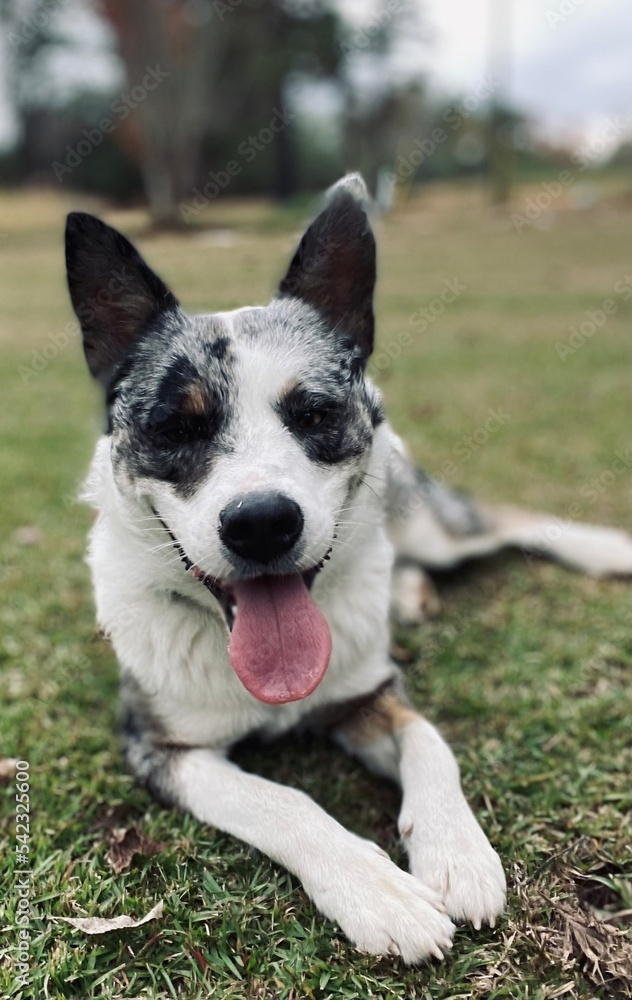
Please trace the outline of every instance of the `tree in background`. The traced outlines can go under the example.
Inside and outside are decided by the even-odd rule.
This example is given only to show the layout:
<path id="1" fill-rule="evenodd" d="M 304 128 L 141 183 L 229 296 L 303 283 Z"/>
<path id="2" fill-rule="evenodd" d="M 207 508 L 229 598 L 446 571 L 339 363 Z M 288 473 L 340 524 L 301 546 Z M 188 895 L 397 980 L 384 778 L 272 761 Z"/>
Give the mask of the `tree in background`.
<path id="1" fill-rule="evenodd" d="M 1 0 L 0 29 L 7 43 L 8 62 L 5 70 L 19 136 L 14 150 L 0 158 L 0 176 L 16 182 L 32 179 L 49 182 L 55 178 L 66 186 L 123 196 L 145 191 L 154 224 L 164 227 L 182 223 L 177 207 L 220 166 L 241 140 L 258 131 L 286 104 L 288 85 L 296 74 L 308 79 L 336 79 L 341 58 L 338 16 L 325 0 L 109 0 Z M 286 198 L 301 186 L 294 127 L 290 119 L 249 171 L 245 168 L 239 184 Z M 111 83 L 89 84 L 82 80 L 69 83 L 67 69 L 109 59 Z M 107 115 L 115 121 L 112 132 L 101 136 L 88 156 L 77 157 L 74 151 Z M 124 114 L 111 114 L 130 95 L 143 91 L 143 81 L 152 69 L 155 77 L 144 97 L 127 105 Z M 77 28 L 82 15 L 89 15 L 86 35 L 101 34 L 101 42 L 86 44 Z"/>
<path id="2" fill-rule="evenodd" d="M 138 134 L 139 160 L 153 222 L 161 227 L 182 224 L 179 206 L 204 179 L 209 156 L 236 121 L 242 123 L 244 139 L 251 121 L 264 126 L 273 114 L 284 108 L 286 80 L 293 71 L 302 69 L 314 74 L 336 74 L 339 56 L 336 44 L 336 17 L 326 5 L 276 0 L 233 0 L 227 3 L 219 0 L 134 0 L 104 0 L 103 10 L 114 29 L 130 86 L 144 77 L 148 67 L 160 66 L 165 78 L 138 107 L 134 121 Z M 297 188 L 296 161 L 291 128 L 286 125 L 275 136 L 272 192 L 281 198 L 291 195 Z"/>
<path id="3" fill-rule="evenodd" d="M 342 0 L 117 0 L 3 0 L 2 21 L 11 59 L 13 100 L 21 126 L 21 138 L 13 165 L 14 178 L 56 180 L 64 185 L 123 198 L 146 196 L 155 226 L 181 225 L 192 216 L 183 209 L 205 201 L 195 193 L 215 187 L 215 193 L 259 192 L 285 198 L 312 185 L 322 187 L 343 169 L 361 169 L 384 209 L 391 205 L 393 192 L 402 200 L 413 183 L 490 168 L 490 149 L 478 115 L 429 106 L 422 69 L 429 37 L 422 7 L 416 0 L 377 0 L 356 11 L 353 21 L 342 16 Z M 86 65 L 97 54 L 110 59 L 110 82 L 97 87 L 84 80 L 69 82 L 68 66 Z M 105 114 L 114 119 L 114 128 L 104 135 L 98 131 Z M 112 112 L 130 97 L 124 114 Z M 91 150 L 83 157 L 75 154 L 80 145 Z M 94 149 L 83 139 L 93 135 Z"/>

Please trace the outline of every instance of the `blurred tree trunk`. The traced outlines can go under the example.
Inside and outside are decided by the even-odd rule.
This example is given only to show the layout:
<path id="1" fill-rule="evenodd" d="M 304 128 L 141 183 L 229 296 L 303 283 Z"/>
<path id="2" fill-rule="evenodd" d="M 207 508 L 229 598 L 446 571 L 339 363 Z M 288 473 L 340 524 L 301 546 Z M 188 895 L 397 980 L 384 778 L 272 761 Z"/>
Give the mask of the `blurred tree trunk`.
<path id="1" fill-rule="evenodd" d="M 514 123 L 514 117 L 511 113 L 494 102 L 491 107 L 488 128 L 488 146 L 489 184 L 490 198 L 493 205 L 500 206 L 507 204 L 510 199 L 512 186 L 515 160 L 512 135 Z"/>
<path id="2" fill-rule="evenodd" d="M 275 166 L 273 180 L 273 193 L 275 197 L 282 201 L 292 197 L 298 191 L 298 170 L 296 146 L 293 126 L 290 121 L 277 135 L 274 149 L 275 159 Z M 284 103 L 283 86 L 281 80 L 276 90 L 276 96 L 275 107 L 282 108 Z"/>
<path id="3" fill-rule="evenodd" d="M 219 31 L 211 19 L 205 24 L 193 24 L 185 17 L 183 4 L 159 4 L 152 0 L 105 0 L 104 10 L 117 35 L 120 53 L 125 64 L 132 100 L 134 87 L 142 88 L 144 79 L 148 77 L 156 84 L 138 104 L 134 112 L 139 134 L 140 164 L 153 224 L 162 227 L 182 225 L 178 209 L 180 202 L 190 197 L 198 172 L 200 146 L 208 128 L 212 105 L 213 69 L 221 61 L 222 49 L 228 37 L 229 27 Z"/>

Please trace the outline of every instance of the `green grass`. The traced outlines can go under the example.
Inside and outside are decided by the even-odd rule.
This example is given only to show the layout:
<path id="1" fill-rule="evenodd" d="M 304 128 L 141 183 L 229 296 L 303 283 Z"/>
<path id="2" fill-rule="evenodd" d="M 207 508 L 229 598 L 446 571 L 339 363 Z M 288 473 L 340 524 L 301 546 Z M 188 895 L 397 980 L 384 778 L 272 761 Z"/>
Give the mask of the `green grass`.
<path id="1" fill-rule="evenodd" d="M 0 504 L 3 532 L 0 580 L 0 754 L 31 761 L 32 986 L 21 990 L 15 980 L 14 786 L 3 784 L 0 838 L 2 870 L 0 996 L 141 998 L 145 997 L 330 998 L 601 997 L 627 994 L 593 984 L 577 950 L 563 958 L 563 905 L 576 905 L 578 884 L 606 909 L 629 909 L 632 774 L 630 671 L 632 655 L 630 590 L 626 582 L 594 582 L 516 553 L 441 579 L 443 617 L 397 639 L 410 653 L 407 675 L 415 702 L 447 734 L 460 760 L 466 792 L 504 860 L 510 879 L 509 912 L 494 931 L 460 929 L 447 962 L 416 969 L 358 954 L 310 904 L 296 880 L 245 846 L 191 819 L 161 809 L 123 773 L 116 733 L 116 667 L 110 647 L 95 634 L 90 584 L 82 553 L 91 514 L 73 500 L 99 428 L 98 398 L 87 377 L 76 336 L 36 375 L 24 371 L 71 319 L 63 278 L 61 227 L 66 204 L 48 194 L 0 195 L 0 297 L 1 379 Z M 582 214 L 562 209 L 548 228 L 531 226 L 519 235 L 507 219 L 485 210 L 474 188 L 437 188 L 379 224 L 381 274 L 378 304 L 381 349 L 403 342 L 399 358 L 379 375 L 393 421 L 427 469 L 459 484 L 490 498 L 521 501 L 563 515 L 580 499 L 584 519 L 629 526 L 629 472 L 589 497 L 584 487 L 606 470 L 629 439 L 629 356 L 626 304 L 563 365 L 553 346 L 612 294 L 615 283 L 630 271 L 628 219 L 623 196 L 615 190 L 598 209 Z M 296 239 L 298 220 L 261 203 L 228 202 L 214 206 L 212 224 L 235 235 L 229 248 L 212 231 L 148 237 L 142 212 L 104 214 L 138 240 L 145 253 L 190 309 L 224 309 L 266 299 Z M 245 766 L 306 790 L 349 828 L 376 839 L 403 863 L 395 838 L 397 792 L 322 742 L 284 740 L 262 755 L 255 746 L 239 752 Z M 159 855 L 136 859 L 128 872 L 115 876 L 106 863 L 107 838 L 102 819 L 109 811 L 165 845 Z M 143 914 L 164 898 L 164 917 L 134 930 L 90 938 L 53 919 L 60 916 Z M 420 335 L 407 318 L 440 294 L 444 279 L 457 278 L 467 289 Z M 484 425 L 490 408 L 509 414 L 502 427 L 466 459 L 458 443 Z M 23 527 L 36 527 L 35 544 L 24 545 Z M 516 194 L 518 211 L 528 189 Z"/>

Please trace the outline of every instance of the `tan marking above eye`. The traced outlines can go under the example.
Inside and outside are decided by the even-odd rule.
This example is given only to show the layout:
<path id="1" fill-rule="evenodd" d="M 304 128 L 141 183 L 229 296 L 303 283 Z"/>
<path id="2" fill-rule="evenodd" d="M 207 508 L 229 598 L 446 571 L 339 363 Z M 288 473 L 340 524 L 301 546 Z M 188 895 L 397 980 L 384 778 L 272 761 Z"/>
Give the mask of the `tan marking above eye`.
<path id="1" fill-rule="evenodd" d="M 301 383 L 297 377 L 292 377 L 285 383 L 280 392 L 279 397 L 280 399 L 284 399 L 289 396 L 300 387 Z"/>
<path id="2" fill-rule="evenodd" d="M 186 391 L 182 401 L 182 408 L 185 413 L 198 416 L 202 416 L 206 412 L 207 398 L 202 382 L 198 382 L 192 384 Z"/>

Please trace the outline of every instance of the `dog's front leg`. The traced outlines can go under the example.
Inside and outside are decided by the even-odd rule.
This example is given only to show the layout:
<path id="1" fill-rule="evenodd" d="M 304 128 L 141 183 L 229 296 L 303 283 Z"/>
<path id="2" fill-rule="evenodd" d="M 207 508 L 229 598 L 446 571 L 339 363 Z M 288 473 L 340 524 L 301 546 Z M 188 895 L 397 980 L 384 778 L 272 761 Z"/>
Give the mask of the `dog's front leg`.
<path id="1" fill-rule="evenodd" d="M 334 730 L 334 737 L 350 752 L 362 759 L 368 767 L 400 783 L 404 792 L 398 826 L 409 856 L 411 873 L 441 894 L 450 916 L 457 920 L 470 920 L 478 929 L 484 921 L 493 924 L 505 905 L 506 885 L 501 863 L 475 818 L 461 790 L 458 766 L 449 748 L 435 728 L 408 705 L 394 683 L 377 693 Z"/>
<path id="2" fill-rule="evenodd" d="M 304 793 L 244 772 L 219 754 L 207 749 L 155 751 L 157 773 L 147 775 L 147 782 L 155 792 L 194 814 L 198 818 L 251 844 L 298 876 L 318 909 L 337 923 L 358 948 L 376 954 L 398 954 L 409 964 L 431 956 L 442 958 L 444 949 L 449 949 L 454 928 L 437 893 L 396 866 L 378 846 L 347 831 Z"/>

